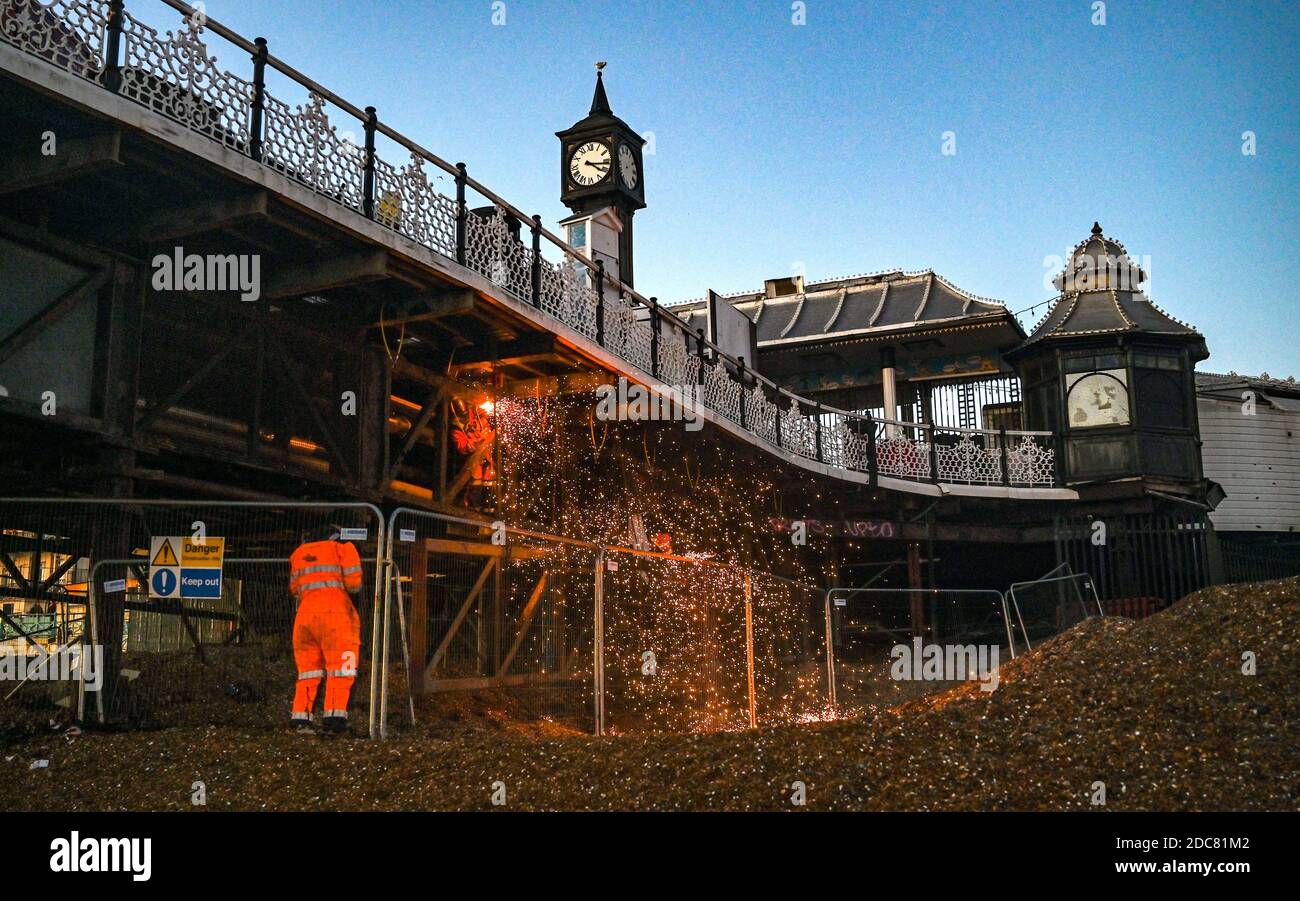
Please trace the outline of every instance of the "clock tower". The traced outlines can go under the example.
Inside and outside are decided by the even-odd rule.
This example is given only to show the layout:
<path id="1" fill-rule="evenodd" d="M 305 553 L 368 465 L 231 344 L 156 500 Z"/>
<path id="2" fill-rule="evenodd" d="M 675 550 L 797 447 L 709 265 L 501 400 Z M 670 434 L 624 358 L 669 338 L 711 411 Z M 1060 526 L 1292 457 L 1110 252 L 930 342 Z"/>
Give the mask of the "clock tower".
<path id="1" fill-rule="evenodd" d="M 1105 235 L 1096 223 L 1090 235 L 1075 248 L 1063 272 L 1054 281 L 1062 294 L 1025 343 L 1005 354 L 1022 379 L 1026 428 L 1050 431 L 1061 438 L 1063 452 L 1059 461 L 1066 485 L 1129 481 L 1154 485 L 1178 493 L 1198 493 L 1203 486 L 1194 376 L 1194 365 L 1209 356 L 1205 341 L 1196 329 L 1169 316 L 1152 303 L 1140 286 L 1147 276 L 1119 242 Z"/>
<path id="2" fill-rule="evenodd" d="M 594 97 L 588 116 L 555 135 L 560 139 L 561 159 L 561 200 L 574 214 L 562 222 L 568 242 L 590 258 L 603 260 L 607 273 L 633 286 L 633 214 L 645 207 L 642 152 L 645 140 L 612 112 L 603 83 L 604 62 L 598 62 Z"/>

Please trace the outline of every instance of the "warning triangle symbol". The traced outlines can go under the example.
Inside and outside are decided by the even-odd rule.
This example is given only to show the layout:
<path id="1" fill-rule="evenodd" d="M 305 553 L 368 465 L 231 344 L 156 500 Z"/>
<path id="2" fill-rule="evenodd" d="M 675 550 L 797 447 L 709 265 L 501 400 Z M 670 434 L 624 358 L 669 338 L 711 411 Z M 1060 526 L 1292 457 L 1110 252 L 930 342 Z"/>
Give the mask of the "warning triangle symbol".
<path id="1" fill-rule="evenodd" d="M 170 541 L 164 541 L 161 545 L 158 552 L 155 556 L 151 563 L 152 566 L 176 566 L 180 565 L 173 550 Z"/>

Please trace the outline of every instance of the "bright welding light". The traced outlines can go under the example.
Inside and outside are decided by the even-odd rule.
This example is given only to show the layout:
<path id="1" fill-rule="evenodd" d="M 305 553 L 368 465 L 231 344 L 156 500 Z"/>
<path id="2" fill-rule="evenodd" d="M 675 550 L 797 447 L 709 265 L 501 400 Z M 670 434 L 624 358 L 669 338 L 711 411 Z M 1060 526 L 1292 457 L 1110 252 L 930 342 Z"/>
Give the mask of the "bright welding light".
<path id="1" fill-rule="evenodd" d="M 495 410 L 495 403 L 489 399 L 480 403 L 479 408 L 485 413 L 490 416 L 494 414 Z"/>

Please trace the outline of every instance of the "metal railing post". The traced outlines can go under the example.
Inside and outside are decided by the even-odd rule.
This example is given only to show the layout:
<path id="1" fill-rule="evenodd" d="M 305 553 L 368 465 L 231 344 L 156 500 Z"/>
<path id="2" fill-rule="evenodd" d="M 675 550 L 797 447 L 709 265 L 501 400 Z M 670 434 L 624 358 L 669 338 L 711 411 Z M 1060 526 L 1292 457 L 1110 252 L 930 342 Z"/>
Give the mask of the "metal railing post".
<path id="1" fill-rule="evenodd" d="M 605 311 L 604 307 L 605 273 L 603 260 L 598 259 L 595 263 L 596 269 L 596 308 L 595 312 L 596 318 L 595 326 L 597 344 L 603 347 L 605 343 Z"/>
<path id="2" fill-rule="evenodd" d="M 365 108 L 366 117 L 364 123 L 363 196 L 363 214 L 370 219 L 374 219 L 375 181 L 375 140 L 377 124 L 377 116 L 375 107 L 369 106 Z"/>
<path id="3" fill-rule="evenodd" d="M 868 429 L 868 464 L 869 486 L 875 488 L 878 484 L 878 470 L 876 424 L 868 411 L 867 417 Z"/>
<path id="4" fill-rule="evenodd" d="M 383 639 L 384 658 L 380 659 L 380 629 L 387 627 L 389 621 L 388 610 L 383 610 L 381 615 L 381 607 L 387 606 L 382 602 L 386 597 L 381 581 L 385 573 L 385 524 L 382 512 L 372 507 L 376 521 L 377 536 L 376 541 L 375 582 L 372 594 L 371 666 L 369 724 L 369 735 L 372 739 L 380 736 L 378 709 L 382 704 L 380 694 L 381 682 L 386 681 L 387 651 L 387 637 Z"/>
<path id="5" fill-rule="evenodd" d="M 747 428 L 746 422 L 747 418 L 745 398 L 745 364 L 743 356 L 738 356 L 737 382 L 739 387 L 738 400 L 739 423 L 742 428 Z"/>
<path id="6" fill-rule="evenodd" d="M 1004 428 L 999 429 L 1000 452 L 1002 472 L 1002 484 L 1009 487 L 1011 483 L 1009 467 L 1009 454 L 1007 430 Z"/>
<path id="7" fill-rule="evenodd" d="M 605 727 L 604 641 L 604 623 L 603 619 L 604 589 L 605 549 L 600 547 L 596 556 L 593 589 L 593 692 L 595 722 L 594 727 L 596 736 L 603 736 Z"/>
<path id="8" fill-rule="evenodd" d="M 467 175 L 466 166 L 463 162 L 457 162 L 456 167 L 457 173 L 455 178 L 456 186 L 456 223 L 455 246 L 456 260 L 461 266 L 466 264 L 466 229 L 467 225 L 466 186 Z"/>
<path id="9" fill-rule="evenodd" d="M 783 448 L 783 444 L 781 432 L 781 406 L 780 408 L 781 395 L 778 388 L 776 394 L 773 400 L 773 404 L 775 412 L 775 435 L 777 448 Z"/>
<path id="10" fill-rule="evenodd" d="M 250 119 L 249 157 L 260 162 L 263 157 L 263 144 L 265 101 L 265 72 L 268 55 L 267 39 L 259 37 L 255 39 L 257 49 L 252 58 L 254 66 L 253 81 L 253 94 Z"/>
<path id="11" fill-rule="evenodd" d="M 702 387 L 705 383 L 705 344 L 704 329 L 700 327 L 696 329 L 697 335 L 697 352 L 699 360 L 698 367 L 698 382 Z"/>
<path id="12" fill-rule="evenodd" d="M 823 447 L 821 425 L 820 404 L 815 402 L 813 411 L 814 421 L 815 453 L 817 462 L 824 462 L 823 457 Z"/>
<path id="13" fill-rule="evenodd" d="M 658 304 L 657 297 L 650 297 L 651 347 L 651 373 L 653 377 L 660 378 L 661 367 L 659 360 L 659 352 L 661 337 L 661 316 Z"/>
<path id="14" fill-rule="evenodd" d="M 540 214 L 534 214 L 532 218 L 531 236 L 532 244 L 532 259 L 530 277 L 531 300 L 534 307 L 541 308 L 541 218 Z"/>
<path id="15" fill-rule="evenodd" d="M 939 472 L 936 433 L 933 424 L 929 424 L 923 429 L 929 433 L 929 459 L 931 471 L 931 481 L 937 485 L 939 482 Z"/>
<path id="16" fill-rule="evenodd" d="M 103 84 L 109 90 L 115 93 L 119 90 L 121 82 L 120 48 L 124 27 L 124 0 L 110 0 L 107 21 L 107 35 L 103 75 Z M 42 9 L 38 15 L 51 15 Z"/>

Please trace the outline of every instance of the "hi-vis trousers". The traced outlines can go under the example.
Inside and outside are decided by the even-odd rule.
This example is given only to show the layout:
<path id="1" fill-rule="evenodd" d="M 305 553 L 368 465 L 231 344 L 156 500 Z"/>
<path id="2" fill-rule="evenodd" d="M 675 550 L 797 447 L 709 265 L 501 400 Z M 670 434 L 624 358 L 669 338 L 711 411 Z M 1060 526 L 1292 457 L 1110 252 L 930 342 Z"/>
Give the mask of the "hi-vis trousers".
<path id="1" fill-rule="evenodd" d="M 293 644 L 298 673 L 292 715 L 293 721 L 310 721 L 321 681 L 325 681 L 324 714 L 325 720 L 339 722 L 347 719 L 350 693 L 357 674 L 360 645 L 360 624 L 359 617 L 347 593 L 337 588 L 321 588 L 305 592 L 296 615 L 293 632 Z"/>

